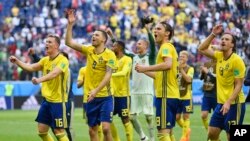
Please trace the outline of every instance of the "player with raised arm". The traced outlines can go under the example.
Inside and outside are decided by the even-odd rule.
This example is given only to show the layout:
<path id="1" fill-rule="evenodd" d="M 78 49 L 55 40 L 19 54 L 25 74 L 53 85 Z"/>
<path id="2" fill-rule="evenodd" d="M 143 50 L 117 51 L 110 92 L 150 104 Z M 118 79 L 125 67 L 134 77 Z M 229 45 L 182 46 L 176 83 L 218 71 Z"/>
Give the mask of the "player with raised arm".
<path id="1" fill-rule="evenodd" d="M 216 60 L 216 67 L 217 99 L 217 105 L 215 110 L 211 118 L 210 123 L 208 129 L 208 138 L 212 141 L 218 141 L 220 133 L 224 129 L 227 133 L 228 141 L 230 140 L 229 130 L 231 125 L 239 125 L 243 123 L 245 112 L 245 101 L 244 94 L 242 90 L 243 82 L 245 75 L 246 68 L 242 58 L 233 52 L 236 50 L 236 40 L 235 36 L 230 33 L 223 33 L 221 38 L 220 47 L 220 51 L 214 51 L 209 49 L 209 46 L 214 38 L 218 35 L 222 33 L 223 29 L 222 25 L 215 25 L 212 30 L 211 34 L 206 38 L 204 42 L 202 42 L 198 49 L 200 53 L 212 59 Z"/>
<path id="2" fill-rule="evenodd" d="M 16 64 L 23 69 L 32 72 L 42 70 L 43 76 L 39 78 L 33 77 L 31 83 L 36 84 L 42 83 L 42 87 L 41 89 L 44 99 L 39 110 L 36 120 L 38 123 L 38 132 L 43 141 L 53 141 L 52 136 L 48 132 L 50 127 L 52 128 L 58 141 L 67 141 L 69 140 L 66 134 L 64 128 L 68 127 L 67 123 L 66 112 L 65 114 L 66 107 L 65 103 L 67 102 L 68 98 L 68 93 L 67 95 L 68 90 L 69 68 L 69 63 L 66 57 L 61 54 L 59 50 L 60 42 L 60 38 L 55 35 L 48 35 L 46 39 L 46 52 L 47 56 L 42 58 L 38 63 L 28 64 L 24 63 L 18 59 L 14 56 L 10 56 L 10 61 Z"/>
<path id="3" fill-rule="evenodd" d="M 156 58 L 156 64 L 148 66 L 139 64 L 137 64 L 135 68 L 138 72 L 146 74 L 154 79 L 155 92 L 156 98 L 156 123 L 158 131 L 158 139 L 161 141 L 168 141 L 175 140 L 173 132 L 173 128 L 175 125 L 176 120 L 177 106 L 180 96 L 179 92 L 179 88 L 177 80 L 178 55 L 174 46 L 170 41 L 174 33 L 173 29 L 168 23 L 164 22 L 160 22 L 154 27 L 154 31 L 155 41 L 160 47 Z"/>
<path id="4" fill-rule="evenodd" d="M 67 10 L 68 22 L 66 34 L 66 45 L 73 49 L 78 51 L 87 56 L 86 71 L 84 83 L 84 94 L 83 103 L 86 103 L 84 107 L 85 107 L 86 115 L 89 128 L 89 133 L 91 141 L 98 141 L 98 126 L 101 122 L 105 141 L 112 141 L 112 138 L 110 128 L 110 123 L 112 122 L 113 106 L 113 101 L 111 93 L 110 82 L 113 70 L 116 66 L 116 59 L 115 55 L 112 51 L 105 47 L 105 44 L 108 38 L 106 32 L 101 30 L 96 30 L 93 34 L 91 39 L 93 45 L 87 46 L 74 42 L 72 38 L 72 29 L 74 24 L 76 20 L 73 9 L 69 9 L 71 10 Z"/>

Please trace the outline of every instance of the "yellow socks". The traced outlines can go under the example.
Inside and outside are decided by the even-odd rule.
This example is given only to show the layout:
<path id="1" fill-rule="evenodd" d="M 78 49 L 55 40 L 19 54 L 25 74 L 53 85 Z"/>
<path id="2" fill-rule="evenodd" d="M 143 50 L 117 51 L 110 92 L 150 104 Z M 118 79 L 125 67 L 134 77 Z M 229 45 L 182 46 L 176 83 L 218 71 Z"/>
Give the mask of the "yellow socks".
<path id="1" fill-rule="evenodd" d="M 133 127 L 131 122 L 128 122 L 124 124 L 126 134 L 127 138 L 127 141 L 133 141 Z"/>
<path id="2" fill-rule="evenodd" d="M 176 141 L 175 138 L 174 134 L 170 134 L 170 137 L 171 141 Z"/>
<path id="3" fill-rule="evenodd" d="M 171 141 L 170 135 L 167 133 L 158 133 L 157 136 L 159 140 L 160 141 Z"/>
<path id="4" fill-rule="evenodd" d="M 184 119 L 184 125 L 182 131 L 183 131 L 182 134 L 182 138 L 186 138 L 187 141 L 189 141 L 190 135 L 190 119 L 186 119 L 185 121 Z"/>
<path id="5" fill-rule="evenodd" d="M 54 140 L 51 135 L 47 132 L 45 133 L 39 133 L 39 135 L 42 139 L 44 141 L 54 141 Z"/>
<path id="6" fill-rule="evenodd" d="M 103 141 L 104 139 L 102 128 L 102 127 L 101 123 L 98 127 L 98 137 L 100 141 Z"/>
<path id="7" fill-rule="evenodd" d="M 111 124 L 111 132 L 113 139 L 113 141 L 120 141 L 117 131 L 117 130 L 113 122 Z"/>
<path id="8" fill-rule="evenodd" d="M 56 137 L 58 141 L 69 141 L 69 140 L 66 134 L 64 133 L 58 133 L 60 134 L 56 134 Z"/>
<path id="9" fill-rule="evenodd" d="M 206 130 L 208 130 L 208 118 L 204 118 L 206 119 L 202 119 L 203 124 Z"/>
<path id="10" fill-rule="evenodd" d="M 179 125 L 182 129 L 184 125 L 184 121 L 181 117 L 180 119 L 176 121 L 178 125 Z"/>

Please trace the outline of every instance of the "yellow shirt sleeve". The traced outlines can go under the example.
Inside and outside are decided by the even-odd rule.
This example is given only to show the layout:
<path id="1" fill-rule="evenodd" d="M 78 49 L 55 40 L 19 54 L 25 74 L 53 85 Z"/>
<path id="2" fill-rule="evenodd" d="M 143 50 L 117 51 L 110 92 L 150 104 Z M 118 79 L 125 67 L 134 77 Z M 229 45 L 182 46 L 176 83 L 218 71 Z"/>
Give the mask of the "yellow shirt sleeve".
<path id="1" fill-rule="evenodd" d="M 82 67 L 79 72 L 79 74 L 77 80 L 79 80 L 83 81 L 84 80 L 86 67 Z"/>
<path id="2" fill-rule="evenodd" d="M 128 74 L 129 71 L 130 73 L 132 64 L 132 60 L 129 56 L 124 63 L 125 65 L 126 63 L 126 66 L 122 68 L 122 70 L 116 73 L 113 73 L 112 75 L 113 77 L 124 76 Z"/>
<path id="3" fill-rule="evenodd" d="M 109 57 L 107 62 L 106 65 L 107 66 L 111 67 L 113 69 L 117 68 L 116 67 L 116 57 L 114 53 L 110 53 L 109 55 L 111 56 Z"/>
<path id="4" fill-rule="evenodd" d="M 244 62 L 243 63 L 242 59 L 238 58 L 236 60 L 235 58 L 233 65 L 234 63 L 234 67 L 233 72 L 235 78 L 244 78 L 245 76 L 245 72 L 246 70 Z"/>
<path id="5" fill-rule="evenodd" d="M 86 55 L 87 55 L 90 50 L 94 48 L 95 47 L 91 46 L 82 45 L 82 53 Z"/>
<path id="6" fill-rule="evenodd" d="M 40 59 L 38 63 L 42 66 L 44 66 L 45 60 L 47 57 L 44 57 Z"/>
<path id="7" fill-rule="evenodd" d="M 61 72 L 63 72 L 67 71 L 69 67 L 69 63 L 66 57 L 65 57 L 55 66 L 58 68 L 61 70 L 63 71 Z"/>
<path id="8" fill-rule="evenodd" d="M 162 58 L 166 57 L 173 58 L 172 53 L 173 49 L 172 51 L 171 47 L 169 47 L 170 45 L 171 44 L 167 43 L 163 45 L 162 48 L 161 53 L 160 51 L 161 55 Z"/>

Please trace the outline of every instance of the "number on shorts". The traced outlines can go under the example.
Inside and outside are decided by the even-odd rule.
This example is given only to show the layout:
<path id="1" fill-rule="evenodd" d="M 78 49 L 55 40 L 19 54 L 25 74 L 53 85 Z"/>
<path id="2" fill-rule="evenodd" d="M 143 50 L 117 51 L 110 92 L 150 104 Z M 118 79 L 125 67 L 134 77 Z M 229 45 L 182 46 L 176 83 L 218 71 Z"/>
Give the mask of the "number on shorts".
<path id="1" fill-rule="evenodd" d="M 56 123 L 56 127 L 63 127 L 63 122 L 62 118 L 58 118 L 60 119 L 55 119 Z"/>

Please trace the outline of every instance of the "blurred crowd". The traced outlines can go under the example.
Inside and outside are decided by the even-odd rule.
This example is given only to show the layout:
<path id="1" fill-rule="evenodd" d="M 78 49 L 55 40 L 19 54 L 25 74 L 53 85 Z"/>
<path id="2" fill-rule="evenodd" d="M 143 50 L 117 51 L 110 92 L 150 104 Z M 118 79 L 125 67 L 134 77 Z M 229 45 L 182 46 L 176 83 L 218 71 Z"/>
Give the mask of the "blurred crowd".
<path id="1" fill-rule="evenodd" d="M 226 31 L 230 32 L 237 36 L 237 52 L 248 64 L 250 56 L 250 24 L 250 4 L 248 0 L 191 0 L 187 1 L 179 0 L 112 0 L 0 0 L 0 80 L 30 80 L 33 74 L 28 73 L 13 65 L 8 60 L 9 55 L 14 55 L 28 63 L 33 62 L 27 52 L 28 48 L 33 47 L 39 56 L 44 56 L 45 41 L 44 40 L 48 33 L 58 34 L 62 39 L 60 48 L 68 53 L 70 58 L 70 66 L 75 76 L 77 75 L 79 68 L 85 65 L 85 58 L 79 53 L 72 50 L 65 46 L 64 41 L 65 33 L 67 22 L 64 11 L 68 8 L 72 8 L 76 9 L 76 13 L 77 21 L 74 27 L 73 32 L 74 37 L 79 43 L 90 44 L 90 37 L 92 32 L 98 28 L 104 29 L 110 26 L 117 38 L 124 40 L 126 43 L 126 50 L 129 52 L 135 52 L 135 44 L 138 39 L 147 37 L 146 32 L 141 26 L 141 18 L 148 16 L 153 18 L 154 22 L 161 21 L 165 21 L 169 23 L 174 27 L 175 31 L 174 37 L 172 41 L 177 49 L 178 52 L 182 50 L 187 50 L 191 53 L 189 64 L 197 68 L 195 78 L 199 73 L 199 66 L 207 59 L 197 53 L 197 48 L 199 44 L 210 32 L 213 25 L 221 23 Z M 218 40 L 214 40 L 214 44 L 219 44 Z"/>

